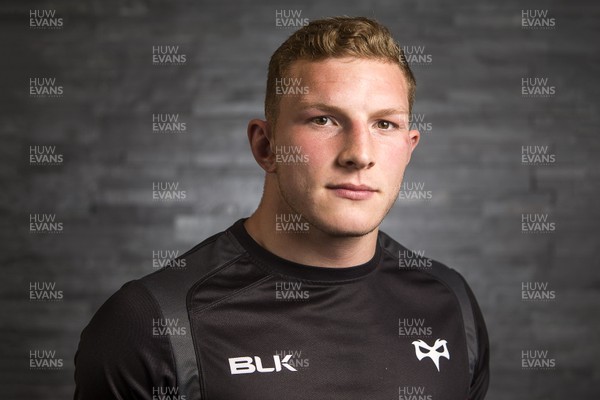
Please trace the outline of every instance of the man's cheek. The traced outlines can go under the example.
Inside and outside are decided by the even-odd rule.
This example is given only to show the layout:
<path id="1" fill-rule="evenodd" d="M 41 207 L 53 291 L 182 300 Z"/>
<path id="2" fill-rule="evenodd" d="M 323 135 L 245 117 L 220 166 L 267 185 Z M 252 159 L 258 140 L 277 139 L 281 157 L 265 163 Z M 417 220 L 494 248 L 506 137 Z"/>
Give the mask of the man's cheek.
<path id="1" fill-rule="evenodd" d="M 308 168 L 306 164 L 290 164 L 281 166 L 280 175 L 286 186 L 290 187 L 294 190 L 302 191 L 309 186 L 311 181 L 313 180 L 312 173 Z"/>
<path id="2" fill-rule="evenodd" d="M 328 148 L 326 142 L 319 146 L 315 146 L 307 147 L 305 152 L 306 158 L 306 167 L 314 173 L 328 169 L 334 168 L 336 163 L 336 155 Z"/>
<path id="3" fill-rule="evenodd" d="M 274 147 L 274 151 L 276 162 L 284 165 L 301 167 L 312 162 L 314 159 L 315 150 L 311 147 L 309 147 L 302 143 L 294 142 L 289 142 L 289 144 L 279 144 Z"/>

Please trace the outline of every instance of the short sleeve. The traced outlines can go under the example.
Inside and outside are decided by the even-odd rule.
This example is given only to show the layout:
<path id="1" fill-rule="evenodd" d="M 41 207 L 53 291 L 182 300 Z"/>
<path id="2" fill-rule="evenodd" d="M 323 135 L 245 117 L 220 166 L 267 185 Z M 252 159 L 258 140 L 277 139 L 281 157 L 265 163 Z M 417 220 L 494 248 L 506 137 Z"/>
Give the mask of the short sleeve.
<path id="1" fill-rule="evenodd" d="M 153 327 L 162 317 L 157 303 L 145 287 L 135 280 L 126 284 L 106 301 L 96 313 L 81 335 L 79 346 L 75 356 L 75 377 L 76 387 L 74 399 L 78 400 L 141 399 L 153 399 L 153 392 L 162 388 L 176 386 L 176 375 L 169 337 L 156 336 Z"/>

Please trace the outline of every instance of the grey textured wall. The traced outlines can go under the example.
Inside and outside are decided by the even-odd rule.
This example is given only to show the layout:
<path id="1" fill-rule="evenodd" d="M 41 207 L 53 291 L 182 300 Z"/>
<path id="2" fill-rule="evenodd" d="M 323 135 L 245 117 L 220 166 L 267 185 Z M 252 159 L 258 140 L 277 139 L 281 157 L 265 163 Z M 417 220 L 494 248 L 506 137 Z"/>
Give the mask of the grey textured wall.
<path id="1" fill-rule="evenodd" d="M 73 396 L 73 359 L 80 332 L 103 301 L 127 281 L 155 271 L 153 252 L 183 251 L 253 211 L 261 194 L 262 174 L 250 155 L 245 136 L 246 122 L 261 115 L 268 57 L 293 30 L 276 26 L 276 10 L 294 10 L 307 19 L 343 14 L 373 16 L 388 26 L 402 45 L 423 50 L 413 61 L 418 88 L 415 112 L 424 136 L 406 176 L 406 197 L 420 196 L 426 199 L 400 199 L 384 222 L 384 230 L 409 247 L 453 266 L 471 282 L 487 320 L 492 349 L 492 380 L 488 398 L 499 400 L 564 399 L 600 399 L 599 309 L 600 297 L 598 210 L 600 167 L 599 105 L 600 55 L 598 51 L 600 6 L 594 1 L 482 1 L 400 0 L 327 2 L 241 1 L 57 1 L 27 2 L 14 0 L 1 2 L 1 99 L 0 194 L 1 232 L 0 397 L 7 399 L 63 399 Z M 165 201 L 152 198 L 152 183 L 161 181 L 179 185 L 186 199 Z M 153 46 L 179 46 L 180 65 L 153 64 Z M 545 359 L 555 361 L 548 370 L 522 369 L 523 351 L 546 351 Z M 186 125 L 176 132 L 153 132 L 152 114 L 169 114 Z M 57 369 L 30 369 L 37 350 L 55 351 L 51 357 Z M 31 231 L 30 217 L 56 218 L 39 232 Z M 548 218 L 531 232 L 523 230 L 522 217 Z M 524 26 L 522 10 L 535 10 L 526 18 L 552 27 Z M 536 287 L 529 292 L 552 299 L 524 299 L 523 284 Z M 31 288 L 34 292 L 63 298 L 56 301 L 31 299 Z M 36 15 L 31 27 L 30 10 L 55 11 L 54 17 Z M 55 157 L 43 157 L 44 146 L 54 146 Z M 62 92 L 61 96 L 34 96 L 39 92 Z M 525 96 L 528 90 L 546 95 Z"/>

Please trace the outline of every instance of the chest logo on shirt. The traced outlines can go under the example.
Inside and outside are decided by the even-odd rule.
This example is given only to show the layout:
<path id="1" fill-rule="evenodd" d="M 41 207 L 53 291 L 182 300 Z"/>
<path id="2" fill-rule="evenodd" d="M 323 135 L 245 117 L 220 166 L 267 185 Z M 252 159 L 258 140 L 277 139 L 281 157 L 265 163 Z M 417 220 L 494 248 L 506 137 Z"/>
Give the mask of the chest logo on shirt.
<path id="1" fill-rule="evenodd" d="M 423 358 L 428 357 L 432 360 L 436 367 L 439 373 L 440 370 L 439 363 L 440 357 L 444 357 L 450 360 L 450 355 L 447 346 L 447 341 L 442 339 L 436 339 L 434 345 L 430 347 L 427 343 L 422 340 L 417 340 L 412 342 L 415 348 L 416 357 L 420 362 Z"/>
<path id="2" fill-rule="evenodd" d="M 250 356 L 229 358 L 228 359 L 230 367 L 230 371 L 232 375 L 241 374 L 250 374 L 256 372 L 262 373 L 277 372 L 282 371 L 282 367 L 290 371 L 298 371 L 288 363 L 292 357 L 292 354 L 287 354 L 282 360 L 279 355 L 274 355 L 273 360 L 274 364 L 273 367 L 264 367 L 261 358 L 257 356 L 251 357 Z"/>

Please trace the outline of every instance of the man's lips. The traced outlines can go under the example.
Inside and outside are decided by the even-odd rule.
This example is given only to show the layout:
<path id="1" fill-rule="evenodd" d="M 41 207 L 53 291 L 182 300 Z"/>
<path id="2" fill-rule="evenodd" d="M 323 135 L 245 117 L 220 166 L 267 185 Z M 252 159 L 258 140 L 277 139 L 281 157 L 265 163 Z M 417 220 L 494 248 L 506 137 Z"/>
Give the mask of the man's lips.
<path id="1" fill-rule="evenodd" d="M 342 183 L 344 184 L 328 185 L 326 187 L 334 192 L 337 196 L 348 199 L 353 200 L 365 200 L 371 198 L 377 190 L 367 185 L 358 185 L 350 183 Z"/>

